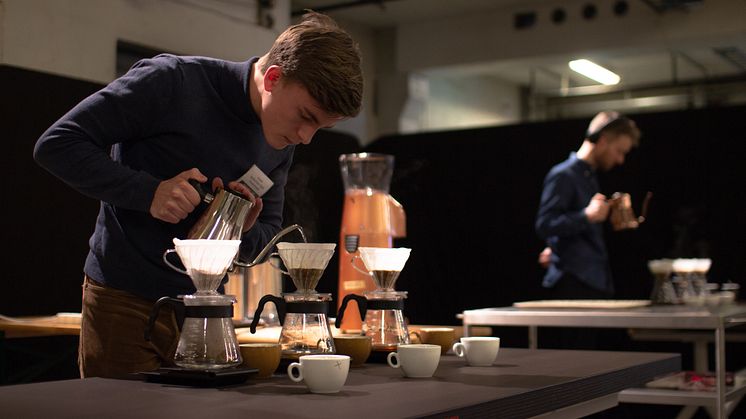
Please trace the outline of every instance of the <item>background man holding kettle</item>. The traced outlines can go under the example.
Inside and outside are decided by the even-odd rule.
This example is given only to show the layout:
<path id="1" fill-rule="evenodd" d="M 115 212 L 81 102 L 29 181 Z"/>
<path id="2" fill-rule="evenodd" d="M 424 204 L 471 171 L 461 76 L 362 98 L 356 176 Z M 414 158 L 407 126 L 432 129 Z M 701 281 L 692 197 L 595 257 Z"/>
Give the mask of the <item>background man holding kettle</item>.
<path id="1" fill-rule="evenodd" d="M 39 164 L 80 192 L 102 201 L 85 266 L 79 358 L 81 376 L 123 377 L 130 373 L 153 370 L 170 363 L 178 341 L 178 328 L 172 311 L 162 311 L 156 323 L 152 342 L 146 342 L 143 335 L 153 303 L 160 297 L 193 293 L 191 279 L 165 266 L 161 258 L 173 238 L 185 238 L 198 217 L 199 194 L 187 181 L 209 182 L 213 187 L 222 186 L 222 179 L 232 180 L 228 185 L 255 203 L 245 220 L 241 248 L 243 259 L 251 259 L 281 227 L 285 184 L 295 144 L 308 144 L 317 130 L 360 113 L 363 84 L 359 50 L 351 37 L 327 16 L 311 12 L 281 34 L 267 54 L 238 63 L 203 57 L 181 57 L 165 54 L 138 62 L 123 76 L 81 102 L 48 129 L 37 142 L 33 156 Z M 239 180 L 254 164 L 273 181 L 273 186 L 259 199 Z"/>
<path id="2" fill-rule="evenodd" d="M 609 170 L 624 163 L 625 155 L 639 143 L 640 132 L 634 121 L 614 111 L 605 111 L 596 115 L 589 124 L 584 141 L 578 151 L 570 154 L 568 159 L 552 168 L 546 176 L 535 226 L 538 234 L 548 244 L 538 259 L 541 265 L 548 269 L 542 283 L 555 299 L 600 299 L 613 297 L 614 290 L 603 233 L 602 223 L 609 217 L 610 206 L 605 196 L 601 194 L 596 172 Z"/>
<path id="3" fill-rule="evenodd" d="M 609 217 L 610 204 L 601 192 L 597 177 L 597 171 L 607 171 L 623 163 L 627 153 L 639 143 L 640 132 L 634 121 L 614 111 L 599 112 L 591 121 L 581 147 L 565 161 L 554 166 L 546 175 L 535 225 L 537 233 L 548 244 L 539 257 L 539 263 L 547 269 L 542 283 L 553 299 L 606 299 L 614 297 L 614 288 L 603 233 L 603 222 Z M 560 328 L 542 332 L 543 346 L 570 349 L 600 349 L 598 334 L 603 334 L 605 343 L 612 344 L 621 338 L 613 331 L 587 329 Z"/>

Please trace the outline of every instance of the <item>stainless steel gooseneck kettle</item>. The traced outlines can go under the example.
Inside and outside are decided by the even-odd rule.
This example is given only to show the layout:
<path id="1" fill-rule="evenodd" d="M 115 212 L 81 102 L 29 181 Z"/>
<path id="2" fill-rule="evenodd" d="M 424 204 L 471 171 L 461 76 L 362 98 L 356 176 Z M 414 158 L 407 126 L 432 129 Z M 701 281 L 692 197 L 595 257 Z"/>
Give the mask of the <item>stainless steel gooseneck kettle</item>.
<path id="1" fill-rule="evenodd" d="M 253 203 L 234 190 L 219 188 L 212 195 L 203 189 L 201 184 L 194 179 L 190 179 L 189 182 L 199 194 L 203 202 L 209 204 L 209 206 L 190 230 L 188 235 L 188 239 L 236 240 L 240 240 L 243 230 L 244 221 L 253 204 Z"/>
<path id="2" fill-rule="evenodd" d="M 229 189 L 218 188 L 213 195 L 205 191 L 200 183 L 191 178 L 190 183 L 197 191 L 204 202 L 209 205 L 189 232 L 188 239 L 233 240 L 240 240 L 243 232 L 244 221 L 253 203 L 237 192 Z M 248 268 L 264 262 L 279 239 L 294 230 L 298 230 L 304 242 L 308 241 L 300 225 L 294 224 L 279 231 L 251 263 L 242 262 L 236 258 L 234 265 Z"/>
<path id="3" fill-rule="evenodd" d="M 200 183 L 191 178 L 188 182 L 196 189 L 203 202 L 209 205 L 189 231 L 189 239 L 228 240 L 240 240 L 243 233 L 243 226 L 250 209 L 254 206 L 254 203 L 245 198 L 238 192 L 228 189 L 218 188 L 213 195 L 205 191 Z M 233 263 L 238 266 L 249 268 L 264 262 L 272 249 L 280 238 L 294 230 L 298 230 L 305 243 L 306 236 L 299 224 L 294 224 L 279 231 L 252 262 L 246 263 L 236 259 Z"/>

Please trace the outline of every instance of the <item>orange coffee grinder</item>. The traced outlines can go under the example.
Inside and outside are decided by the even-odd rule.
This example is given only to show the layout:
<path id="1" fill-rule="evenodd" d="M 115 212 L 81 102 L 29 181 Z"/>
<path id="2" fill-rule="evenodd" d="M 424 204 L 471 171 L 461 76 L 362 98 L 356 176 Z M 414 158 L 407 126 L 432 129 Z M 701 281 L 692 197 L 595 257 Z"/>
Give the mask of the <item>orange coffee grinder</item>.
<path id="1" fill-rule="evenodd" d="M 355 154 L 344 154 L 339 157 L 341 172 L 345 193 L 341 226 L 339 253 L 338 309 L 347 294 L 361 294 L 365 291 L 374 291 L 376 287 L 370 275 L 366 275 L 353 268 L 352 263 L 353 256 L 357 255 L 357 247 L 392 247 L 394 238 L 406 237 L 406 221 L 404 209 L 389 193 L 389 189 L 394 167 L 394 156 L 374 153 L 357 153 Z M 355 305 L 344 318 L 340 328 L 345 331 L 360 331 L 362 324 L 355 301 L 350 301 L 349 305 Z"/>

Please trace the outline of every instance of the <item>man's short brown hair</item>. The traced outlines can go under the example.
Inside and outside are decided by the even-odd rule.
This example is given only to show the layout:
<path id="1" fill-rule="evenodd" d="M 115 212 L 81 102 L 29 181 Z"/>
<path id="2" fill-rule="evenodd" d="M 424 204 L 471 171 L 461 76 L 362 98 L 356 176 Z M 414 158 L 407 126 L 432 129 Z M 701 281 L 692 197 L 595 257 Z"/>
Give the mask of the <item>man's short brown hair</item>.
<path id="1" fill-rule="evenodd" d="M 586 138 L 593 143 L 597 142 L 601 135 L 605 133 L 617 136 L 622 134 L 627 135 L 632 139 L 633 146 L 637 146 L 639 143 L 641 132 L 634 121 L 616 111 L 604 111 L 597 114 L 590 123 L 586 133 Z"/>
<path id="2" fill-rule="evenodd" d="M 290 26 L 277 38 L 269 52 L 259 60 L 258 64 L 263 74 L 272 64 L 281 67 L 284 79 L 291 82 L 299 82 L 320 105 L 329 114 L 346 117 L 354 117 L 360 112 L 363 92 L 363 79 L 361 67 L 361 55 L 357 45 L 345 30 L 340 28 L 332 18 L 322 14 L 310 11 L 304 15 L 300 23 Z"/>

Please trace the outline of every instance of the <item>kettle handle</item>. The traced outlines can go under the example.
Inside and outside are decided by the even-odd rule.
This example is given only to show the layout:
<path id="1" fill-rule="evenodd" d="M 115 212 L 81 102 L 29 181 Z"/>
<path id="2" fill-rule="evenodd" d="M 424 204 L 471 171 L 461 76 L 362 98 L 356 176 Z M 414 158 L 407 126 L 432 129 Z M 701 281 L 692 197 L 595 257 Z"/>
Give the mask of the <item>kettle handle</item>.
<path id="1" fill-rule="evenodd" d="M 176 252 L 176 249 L 167 249 L 164 253 L 162 258 L 165 264 L 177 271 L 186 275 L 190 275 L 187 271 L 177 267 L 171 263 L 167 260 L 167 254 Z"/>
<path id="2" fill-rule="evenodd" d="M 645 221 L 647 217 L 648 208 L 649 202 L 652 197 L 653 193 L 650 191 L 648 191 L 645 196 L 641 209 L 641 213 L 639 217 L 638 218 L 638 222 L 641 223 Z"/>
<path id="3" fill-rule="evenodd" d="M 257 308 L 254 314 L 252 321 L 250 325 L 250 331 L 252 334 L 256 333 L 256 328 L 260 319 L 261 314 L 263 310 L 264 306 L 267 302 L 273 302 L 276 307 L 280 324 L 283 325 L 286 312 L 286 308 L 285 299 L 269 294 L 262 297 L 258 303 Z"/>
<path id="4" fill-rule="evenodd" d="M 363 296 L 358 295 L 354 294 L 347 294 L 343 299 L 336 318 L 335 321 L 335 327 L 338 328 L 340 327 L 342 322 L 344 313 L 349 302 L 349 301 L 353 299 L 357 302 L 361 320 L 364 321 L 367 308 L 367 299 Z"/>
<path id="5" fill-rule="evenodd" d="M 208 204 L 211 203 L 215 196 L 209 193 L 203 188 L 201 183 L 195 179 L 189 179 L 188 181 L 191 186 L 197 191 L 202 201 Z"/>
<path id="6" fill-rule="evenodd" d="M 145 341 L 150 341 L 150 336 L 161 308 L 165 305 L 172 305 L 176 314 L 178 324 L 180 329 L 183 322 L 184 302 L 179 299 L 165 296 L 159 299 L 154 305 L 151 311 L 147 325 L 144 331 L 144 337 Z"/>

